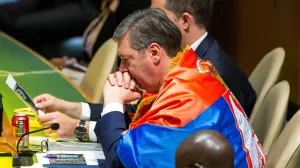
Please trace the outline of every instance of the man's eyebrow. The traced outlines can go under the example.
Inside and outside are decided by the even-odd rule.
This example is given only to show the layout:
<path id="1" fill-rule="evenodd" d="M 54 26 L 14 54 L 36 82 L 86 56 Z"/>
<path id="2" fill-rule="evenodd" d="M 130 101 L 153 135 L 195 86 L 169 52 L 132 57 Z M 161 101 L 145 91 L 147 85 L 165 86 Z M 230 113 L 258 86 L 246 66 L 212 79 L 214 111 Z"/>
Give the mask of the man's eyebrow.
<path id="1" fill-rule="evenodd" d="M 121 53 L 120 53 L 117 55 L 121 58 L 125 58 L 124 57 L 126 58 L 131 56 L 129 55 L 124 55 Z"/>

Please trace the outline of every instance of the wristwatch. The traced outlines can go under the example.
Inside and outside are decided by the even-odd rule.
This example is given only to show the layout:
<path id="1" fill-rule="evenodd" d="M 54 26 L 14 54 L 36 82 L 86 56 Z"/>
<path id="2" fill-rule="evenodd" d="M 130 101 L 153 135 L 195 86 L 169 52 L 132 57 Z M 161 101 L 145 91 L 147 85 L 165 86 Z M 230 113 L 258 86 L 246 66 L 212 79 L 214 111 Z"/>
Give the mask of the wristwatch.
<path id="1" fill-rule="evenodd" d="M 86 121 L 84 120 L 80 120 L 79 124 L 76 126 L 75 131 L 75 136 L 81 141 L 87 140 L 87 130 L 85 126 L 86 125 Z"/>

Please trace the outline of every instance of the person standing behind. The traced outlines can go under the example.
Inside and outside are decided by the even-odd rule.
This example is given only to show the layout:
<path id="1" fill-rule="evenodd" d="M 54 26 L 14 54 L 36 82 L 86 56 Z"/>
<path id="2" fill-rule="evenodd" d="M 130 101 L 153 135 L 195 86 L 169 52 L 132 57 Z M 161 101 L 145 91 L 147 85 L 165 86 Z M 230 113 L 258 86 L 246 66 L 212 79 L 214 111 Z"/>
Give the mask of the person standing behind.
<path id="1" fill-rule="evenodd" d="M 218 42 L 208 35 L 207 30 L 211 17 L 212 8 L 211 1 L 213 0 L 151 0 L 151 7 L 156 8 L 160 8 L 164 10 L 171 21 L 181 30 L 182 36 L 181 47 L 183 48 L 187 45 L 191 46 L 197 54 L 198 58 L 211 61 L 220 75 L 238 100 L 242 106 L 248 117 L 249 117 L 252 111 L 254 105 L 256 101 L 256 94 L 248 80 L 247 76 L 245 74 L 238 66 L 238 65 L 225 54 L 219 45 Z"/>

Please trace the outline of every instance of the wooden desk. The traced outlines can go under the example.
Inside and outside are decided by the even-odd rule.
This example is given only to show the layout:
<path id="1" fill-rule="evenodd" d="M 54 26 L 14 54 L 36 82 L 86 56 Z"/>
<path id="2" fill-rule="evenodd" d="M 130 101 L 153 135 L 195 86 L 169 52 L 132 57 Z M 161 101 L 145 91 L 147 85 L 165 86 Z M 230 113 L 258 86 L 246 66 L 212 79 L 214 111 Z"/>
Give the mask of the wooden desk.
<path id="1" fill-rule="evenodd" d="M 3 152 L 11 152 L 15 157 L 16 155 L 16 149 L 15 147 L 16 145 L 12 129 L 11 123 L 9 121 L 7 116 L 5 112 L 3 112 L 3 124 L 2 122 L 3 129 L 2 136 L 0 138 L 0 151 Z"/>
<path id="2" fill-rule="evenodd" d="M 22 108 L 26 107 L 24 104 L 16 95 L 6 84 L 6 80 L 8 73 L 11 73 L 15 79 L 28 94 L 32 98 L 43 93 L 48 93 L 60 98 L 65 99 L 71 101 L 82 101 L 84 102 L 91 99 L 86 97 L 79 87 L 75 85 L 72 81 L 65 76 L 40 55 L 30 49 L 14 39 L 5 34 L 0 31 L 0 92 L 3 96 L 4 111 L 6 111 L 7 118 L 10 125 L 14 110 L 18 108 Z M 10 132 L 10 130 L 5 130 L 7 127 L 3 127 L 5 131 Z"/>

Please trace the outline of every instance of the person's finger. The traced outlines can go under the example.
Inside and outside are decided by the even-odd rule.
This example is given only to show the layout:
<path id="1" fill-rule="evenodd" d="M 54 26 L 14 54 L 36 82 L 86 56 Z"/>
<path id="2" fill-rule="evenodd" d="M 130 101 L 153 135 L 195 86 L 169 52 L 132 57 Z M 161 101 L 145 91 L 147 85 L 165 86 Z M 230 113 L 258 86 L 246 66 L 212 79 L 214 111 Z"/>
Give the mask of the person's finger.
<path id="1" fill-rule="evenodd" d="M 58 137 L 69 137 L 74 136 L 74 132 L 73 134 L 74 131 L 71 132 L 66 130 L 57 130 L 57 133 Z"/>
<path id="2" fill-rule="evenodd" d="M 53 105 L 53 99 L 47 99 L 45 100 L 35 104 L 36 108 L 43 109 L 50 107 Z"/>
<path id="3" fill-rule="evenodd" d="M 45 123 L 51 121 L 52 121 L 58 116 L 54 113 L 48 113 L 43 116 L 41 116 L 39 117 L 40 123 Z"/>
<path id="4" fill-rule="evenodd" d="M 115 86 L 116 82 L 115 78 L 115 74 L 112 74 L 108 75 L 107 79 L 112 86 Z"/>
<path id="5" fill-rule="evenodd" d="M 138 91 L 134 91 L 136 92 L 132 92 L 131 97 L 131 101 L 135 101 L 142 98 L 142 94 L 143 96 L 142 92 Z"/>
<path id="6" fill-rule="evenodd" d="M 133 91 L 135 92 L 131 92 L 130 98 L 129 96 L 127 100 L 125 100 L 125 103 L 131 103 L 137 101 L 137 100 L 142 98 L 142 92 L 138 91 Z"/>
<path id="7" fill-rule="evenodd" d="M 118 86 L 120 87 L 123 86 L 123 76 L 122 72 L 119 71 L 118 70 L 115 74 Z"/>
<path id="8" fill-rule="evenodd" d="M 49 121 L 45 122 L 41 122 L 41 125 L 45 127 L 50 127 L 52 123 L 56 123 L 53 121 Z"/>
<path id="9" fill-rule="evenodd" d="M 45 130 L 46 133 L 51 137 L 59 137 L 56 131 L 50 130 Z"/>
<path id="10" fill-rule="evenodd" d="M 45 119 L 42 120 L 44 121 L 40 121 L 40 124 L 45 127 L 49 127 L 52 123 L 55 123 L 51 120 Z"/>
<path id="11" fill-rule="evenodd" d="M 141 99 L 143 94 L 141 91 L 137 91 L 132 93 L 134 94 L 132 95 L 134 98 L 134 100 L 139 99 Z"/>
<path id="12" fill-rule="evenodd" d="M 51 95 L 47 94 L 43 94 L 41 95 L 40 95 L 34 98 L 33 101 L 36 107 L 37 108 L 41 109 L 44 107 L 38 107 L 41 106 L 40 103 L 50 100 L 52 97 Z"/>
<path id="13" fill-rule="evenodd" d="M 132 90 L 136 88 L 136 82 L 132 79 L 131 78 L 130 85 L 130 89 Z"/>
<path id="14" fill-rule="evenodd" d="M 48 95 L 49 94 L 42 94 L 33 98 L 33 101 L 35 104 L 45 100 Z"/>
<path id="15" fill-rule="evenodd" d="M 125 89 L 129 89 L 130 87 L 131 82 L 131 78 L 128 72 L 124 72 L 123 74 L 124 86 Z"/>

